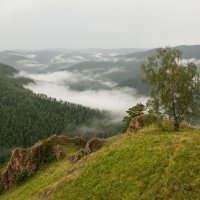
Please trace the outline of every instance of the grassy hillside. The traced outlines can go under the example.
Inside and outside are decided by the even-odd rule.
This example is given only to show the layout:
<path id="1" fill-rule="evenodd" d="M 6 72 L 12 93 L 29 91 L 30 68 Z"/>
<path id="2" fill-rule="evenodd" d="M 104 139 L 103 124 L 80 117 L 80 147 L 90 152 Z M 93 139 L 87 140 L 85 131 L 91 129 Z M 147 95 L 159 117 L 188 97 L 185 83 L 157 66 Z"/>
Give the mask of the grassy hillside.
<path id="1" fill-rule="evenodd" d="M 97 152 L 87 156 L 74 165 L 66 159 L 43 167 L 31 178 L 26 182 L 19 186 L 14 186 L 0 197 L 1 200 L 21 200 L 46 199 L 57 200 L 62 199 L 75 200 L 103 199 L 101 200 L 114 199 L 112 200 L 121 199 L 129 200 L 137 199 L 141 200 L 154 199 L 194 200 L 200 199 L 200 164 L 200 130 L 186 128 L 182 129 L 178 134 L 171 131 L 161 131 L 152 126 L 144 129 L 136 133 L 129 133 L 107 139 L 107 145 Z M 72 147 L 65 151 L 69 154 L 77 150 Z"/>

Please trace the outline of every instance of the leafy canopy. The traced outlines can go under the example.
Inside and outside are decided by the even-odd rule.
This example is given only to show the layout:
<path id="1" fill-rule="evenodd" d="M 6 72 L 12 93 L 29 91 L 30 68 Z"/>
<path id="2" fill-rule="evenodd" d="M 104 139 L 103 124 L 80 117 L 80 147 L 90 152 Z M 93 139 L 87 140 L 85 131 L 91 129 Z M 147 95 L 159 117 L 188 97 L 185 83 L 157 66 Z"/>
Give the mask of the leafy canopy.
<path id="1" fill-rule="evenodd" d="M 197 118 L 200 111 L 199 100 L 200 102 L 200 76 L 194 63 L 190 63 L 184 64 L 181 51 L 177 49 L 169 47 L 157 49 L 157 55 L 147 58 L 147 63 L 142 65 L 142 67 L 145 73 L 144 81 L 152 86 L 151 97 L 147 104 L 150 109 L 152 113 L 162 117 L 167 118 L 174 120 L 174 129 L 177 130 L 179 129 L 179 123 L 184 121 L 191 122 L 196 116 Z"/>

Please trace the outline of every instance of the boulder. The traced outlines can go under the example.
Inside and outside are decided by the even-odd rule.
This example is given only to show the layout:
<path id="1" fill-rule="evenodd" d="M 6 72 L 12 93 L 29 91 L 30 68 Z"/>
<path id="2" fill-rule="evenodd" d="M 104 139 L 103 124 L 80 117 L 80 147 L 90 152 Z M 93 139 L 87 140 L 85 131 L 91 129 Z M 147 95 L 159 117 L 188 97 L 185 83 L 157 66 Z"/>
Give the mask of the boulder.
<path id="1" fill-rule="evenodd" d="M 71 162 L 74 163 L 75 163 L 87 155 L 88 155 L 88 152 L 87 152 L 83 150 L 75 154 L 73 154 L 70 158 Z"/>
<path id="2" fill-rule="evenodd" d="M 100 139 L 96 138 L 89 140 L 86 145 L 86 151 L 90 153 L 94 152 L 98 150 L 103 147 L 104 143 L 105 145 L 105 140 Z"/>
<path id="3" fill-rule="evenodd" d="M 134 132 L 134 131 L 139 129 L 143 127 L 144 127 L 144 122 L 141 116 L 137 116 L 133 118 L 132 118 L 129 124 L 129 126 L 127 130 L 127 132 Z"/>
<path id="4" fill-rule="evenodd" d="M 96 151 L 100 149 L 104 146 L 105 142 L 105 140 L 96 138 L 89 140 L 86 145 L 84 150 L 82 150 L 79 152 L 71 156 L 70 159 L 72 163 L 76 163 L 77 162 L 84 157 L 91 153 Z"/>

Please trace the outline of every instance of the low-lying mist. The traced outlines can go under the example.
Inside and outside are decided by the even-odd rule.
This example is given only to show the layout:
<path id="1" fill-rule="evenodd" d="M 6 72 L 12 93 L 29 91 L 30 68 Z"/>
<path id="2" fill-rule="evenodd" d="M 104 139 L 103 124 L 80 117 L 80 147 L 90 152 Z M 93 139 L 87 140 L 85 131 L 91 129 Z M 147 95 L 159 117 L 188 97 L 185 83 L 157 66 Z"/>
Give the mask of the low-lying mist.
<path id="1" fill-rule="evenodd" d="M 25 86 L 30 89 L 36 93 L 40 93 L 45 94 L 50 97 L 53 97 L 57 99 L 79 104 L 93 108 L 99 108 L 97 109 L 108 111 L 112 116 L 113 120 L 121 120 L 123 115 L 125 115 L 126 110 L 134 105 L 139 102 L 143 103 L 147 101 L 147 97 L 138 95 L 135 89 L 131 88 L 114 88 L 115 83 L 111 82 L 108 80 L 102 80 L 95 77 L 95 78 L 79 73 L 65 71 L 63 72 L 58 72 L 42 74 L 34 74 L 20 73 L 19 76 L 25 76 L 34 80 L 36 83 L 31 83 Z M 91 89 L 87 89 L 82 91 L 74 90 L 70 88 L 69 84 L 78 83 L 84 80 L 91 81 L 91 84 L 95 84 L 97 82 L 110 87 L 107 89 L 97 89 L 93 90 Z"/>

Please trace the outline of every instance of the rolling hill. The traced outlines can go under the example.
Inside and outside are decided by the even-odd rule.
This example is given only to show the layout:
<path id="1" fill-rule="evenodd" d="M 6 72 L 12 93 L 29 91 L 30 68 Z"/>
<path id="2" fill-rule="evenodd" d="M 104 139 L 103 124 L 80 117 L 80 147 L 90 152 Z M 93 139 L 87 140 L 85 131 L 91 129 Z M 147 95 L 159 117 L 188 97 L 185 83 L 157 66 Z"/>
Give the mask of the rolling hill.
<path id="1" fill-rule="evenodd" d="M 181 45 L 179 46 L 173 47 L 181 50 L 183 54 L 183 58 L 185 59 L 189 59 L 193 58 L 196 59 L 200 59 L 200 45 Z M 140 52 L 136 52 L 124 55 L 120 55 L 115 57 L 124 58 L 122 57 L 127 58 L 132 58 L 134 57 L 139 59 L 148 57 L 149 56 L 155 55 L 156 51 L 156 49 L 151 49 L 146 51 Z"/>
<path id="2" fill-rule="evenodd" d="M 142 76 L 142 72 L 140 67 L 147 57 L 155 54 L 156 50 L 152 49 L 148 50 L 144 49 L 70 49 L 48 49 L 44 50 L 35 51 L 31 50 L 17 51 L 6 51 L 0 52 L 0 62 L 14 66 L 16 69 L 24 71 L 29 74 L 50 74 L 56 72 L 67 72 L 75 74 L 78 74 L 83 77 L 87 77 L 88 79 L 65 83 L 69 87 L 73 90 L 79 91 L 94 90 L 111 90 L 116 87 L 118 88 L 131 87 L 136 89 L 139 95 L 146 95 L 149 89 L 145 84 L 141 87 L 140 80 Z M 200 45 L 194 45 L 190 46 L 182 45 L 175 47 L 180 49 L 183 53 L 184 62 L 193 61 L 200 69 Z M 103 83 L 108 83 L 109 81 L 110 85 L 106 85 Z"/>
<path id="3" fill-rule="evenodd" d="M 14 66 L 16 68 L 20 70 L 37 73 L 45 72 L 49 71 L 56 71 L 63 68 L 69 67 L 81 62 L 88 61 L 95 61 L 110 60 L 113 56 L 118 55 L 123 55 L 131 53 L 136 52 L 144 51 L 146 49 L 137 49 L 132 48 L 128 49 L 54 49 L 32 50 L 16 50 L 4 51 L 0 52 L 0 63 L 4 63 L 8 65 Z"/>
<path id="4" fill-rule="evenodd" d="M 37 171 L 27 178 L 20 177 L 21 181 L 15 183 L 11 188 L 3 192 L 0 187 L 0 199 L 5 200 L 42 200 L 46 199 L 53 200 L 75 199 L 80 200 L 110 199 L 111 200 L 154 199 L 161 200 L 170 199 L 174 200 L 191 199 L 200 199 L 200 180 L 199 176 L 200 168 L 199 164 L 200 160 L 200 130 L 188 127 L 183 125 L 177 134 L 168 127 L 161 129 L 162 126 L 152 125 L 139 131 L 132 133 L 121 134 L 104 140 L 105 144 L 99 151 L 91 152 L 85 155 L 85 148 L 72 144 L 62 144 L 62 150 L 65 154 L 63 159 L 46 163 L 39 167 Z M 20 72 L 8 65 L 0 64 L 0 125 L 0 155 L 3 161 L 5 161 L 4 157 L 8 157 L 8 152 L 15 147 L 29 147 L 39 140 L 44 139 L 54 134 L 71 135 L 84 135 L 86 138 L 96 136 L 106 138 L 116 133 L 117 127 L 109 123 L 107 124 L 109 120 L 104 112 L 79 105 L 61 101 L 43 95 L 35 94 L 22 86 L 32 80 L 21 77 L 16 79 L 15 74 Z M 61 70 L 67 70 L 74 73 L 90 74 L 90 78 L 96 74 L 95 78 L 102 81 L 111 80 L 116 83 L 116 87 L 136 87 L 141 94 L 148 94 L 148 90 L 140 84 L 140 78 L 142 75 L 139 66 L 146 56 L 151 54 L 154 50 L 130 54 L 119 57 L 114 61 L 85 61 Z M 89 134 L 88 129 L 83 133 L 81 127 L 90 126 L 94 120 L 96 125 Z M 0 167 L 0 174 L 4 171 L 6 163 Z M 185 59 L 188 60 L 186 56 L 193 50 L 189 49 L 185 54 Z M 198 53 L 195 53 L 196 58 L 192 58 L 198 63 Z M 182 50 L 189 47 L 182 46 Z M 199 46 L 194 46 L 197 51 Z M 76 162 L 71 158 L 77 158 Z M 22 152 L 33 152 L 29 150 Z M 98 130 L 95 134 L 94 130 Z M 45 143 L 46 140 L 41 141 Z"/>
<path id="5" fill-rule="evenodd" d="M 108 200 L 157 199 L 170 199 L 174 200 L 191 199 L 200 199 L 200 190 L 199 192 L 200 183 L 199 174 L 200 168 L 199 164 L 200 160 L 200 131 L 190 128 L 182 127 L 180 133 L 175 133 L 169 130 L 161 131 L 153 125 L 135 133 L 129 133 L 113 137 L 106 140 L 106 144 L 102 149 L 87 156 L 75 163 L 66 158 L 70 155 L 80 151 L 80 149 L 74 146 L 66 145 L 65 150 L 68 156 L 60 161 L 45 165 L 38 170 L 31 178 L 17 186 L 14 186 L 0 196 L 0 199 L 5 200 L 13 199 L 18 200 L 23 200 L 27 199 L 32 200 L 41 200 L 46 199 L 55 200 L 62 200 L 66 199 L 71 200 L 77 199 L 78 200 L 100 200 Z"/>
<path id="6" fill-rule="evenodd" d="M 196 64 L 200 72 L 200 45 L 194 45 L 190 46 L 184 45 L 180 45 L 182 46 L 178 46 L 174 47 L 177 48 L 181 50 L 183 54 L 183 62 L 187 63 L 188 62 L 192 62 L 195 64 Z M 147 95 L 149 90 L 149 87 L 142 83 L 140 85 L 139 83 L 142 77 L 142 72 L 140 71 L 140 73 L 132 73 L 133 77 L 132 78 L 128 78 L 117 85 L 117 87 L 133 87 L 137 89 L 139 93 Z M 150 56 L 152 56 L 156 54 L 156 49 L 151 49 L 146 51 L 140 52 L 136 52 L 129 54 L 123 55 L 119 55 L 115 57 L 122 60 L 134 60 L 141 65 L 143 63 L 145 63 L 145 59 Z M 132 65 L 135 66 L 136 64 L 136 62 Z M 141 68 L 138 69 L 138 64 L 137 66 L 137 70 L 141 70 L 139 69 Z"/>

